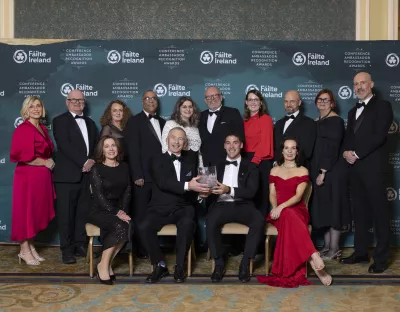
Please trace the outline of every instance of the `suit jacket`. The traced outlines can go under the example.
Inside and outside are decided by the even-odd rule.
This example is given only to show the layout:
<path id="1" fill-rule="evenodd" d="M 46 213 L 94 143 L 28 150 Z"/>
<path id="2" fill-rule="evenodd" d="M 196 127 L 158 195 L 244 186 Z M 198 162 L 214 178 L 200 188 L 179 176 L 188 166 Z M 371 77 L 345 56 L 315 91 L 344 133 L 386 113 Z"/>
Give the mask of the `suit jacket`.
<path id="1" fill-rule="evenodd" d="M 291 123 L 284 133 L 283 132 L 284 127 L 286 122 L 284 118 L 277 121 L 274 128 L 274 147 L 275 151 L 274 154 L 276 160 L 279 156 L 280 152 L 280 145 L 283 139 L 286 137 L 296 138 L 298 141 L 302 152 L 301 157 L 307 166 L 311 159 L 315 143 L 317 134 L 317 129 L 315 121 L 308 117 L 304 115 L 300 112 L 297 116 Z"/>
<path id="2" fill-rule="evenodd" d="M 180 181 L 177 178 L 174 164 L 168 152 L 161 155 L 154 156 L 151 160 L 150 165 L 150 172 L 152 179 L 152 197 L 149 206 L 149 212 L 152 211 L 162 215 L 167 215 L 174 211 L 193 203 L 196 198 L 197 193 L 183 190 L 185 182 L 189 182 L 192 178 L 197 176 L 197 167 L 185 151 L 182 151 L 182 155 Z"/>
<path id="3" fill-rule="evenodd" d="M 388 160 L 387 156 L 388 141 L 387 139 L 389 130 L 393 120 L 393 112 L 390 102 L 378 100 L 374 95 L 366 106 L 357 120 L 355 118 L 357 109 L 355 105 L 349 112 L 347 127 L 343 144 L 343 150 L 349 150 L 354 151 L 359 158 L 351 167 L 358 171 L 367 173 L 372 172 L 385 172 L 388 168 Z"/>
<path id="4" fill-rule="evenodd" d="M 221 162 L 226 158 L 226 152 L 224 148 L 224 144 L 226 136 L 233 133 L 241 136 L 242 140 L 244 140 L 244 125 L 243 120 L 238 110 L 234 108 L 222 106 L 219 114 L 215 121 L 212 133 L 209 133 L 207 126 L 207 122 L 209 114 L 209 110 L 208 109 L 202 112 L 200 118 L 199 129 L 201 140 L 202 140 L 201 151 L 204 166 L 216 165 Z"/>
<path id="5" fill-rule="evenodd" d="M 254 206 L 253 200 L 258 190 L 259 186 L 259 170 L 256 165 L 246 158 L 242 157 L 240 162 L 238 176 L 238 187 L 234 187 L 234 196 L 235 202 L 239 202 L 242 204 L 248 204 Z M 217 178 L 220 183 L 223 183 L 224 174 L 225 170 L 225 161 L 217 165 Z M 212 207 L 218 199 L 219 195 L 210 195 L 210 201 L 213 205 L 209 208 L 212 209 Z"/>
<path id="6" fill-rule="evenodd" d="M 80 181 L 82 177 L 82 168 L 87 160 L 94 157 L 94 153 L 99 137 L 98 131 L 94 121 L 88 117 L 84 117 L 88 133 L 89 149 L 89 155 L 87 155 L 87 148 L 81 131 L 77 123 L 72 114 L 69 111 L 54 118 L 53 123 L 53 133 L 57 145 L 56 158 L 56 164 L 54 172 L 54 182 L 75 183 Z"/>
<path id="7" fill-rule="evenodd" d="M 130 168 L 132 181 L 135 181 L 139 179 L 144 179 L 145 182 L 151 182 L 152 178 L 149 172 L 149 162 L 152 157 L 162 154 L 162 147 L 157 135 L 152 124 L 146 114 L 142 111 L 129 119 L 123 132 L 129 165 Z M 159 117 L 160 130 L 162 131 L 166 121 Z"/>

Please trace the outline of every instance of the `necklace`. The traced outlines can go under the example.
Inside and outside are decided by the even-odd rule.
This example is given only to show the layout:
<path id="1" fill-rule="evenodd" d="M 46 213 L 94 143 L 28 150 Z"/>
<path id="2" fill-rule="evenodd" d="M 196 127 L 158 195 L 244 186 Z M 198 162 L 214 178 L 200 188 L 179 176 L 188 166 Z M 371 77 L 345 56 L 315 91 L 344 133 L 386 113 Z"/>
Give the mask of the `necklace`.
<path id="1" fill-rule="evenodd" d="M 317 119 L 319 120 L 323 120 L 327 118 L 330 114 L 332 111 L 333 110 L 329 110 L 329 111 L 326 115 L 322 117 L 321 116 Z"/>
<path id="2" fill-rule="evenodd" d="M 285 168 L 288 169 L 295 168 L 298 166 L 296 164 L 292 166 L 288 166 L 284 164 L 286 163 L 284 163 L 280 166 Z"/>

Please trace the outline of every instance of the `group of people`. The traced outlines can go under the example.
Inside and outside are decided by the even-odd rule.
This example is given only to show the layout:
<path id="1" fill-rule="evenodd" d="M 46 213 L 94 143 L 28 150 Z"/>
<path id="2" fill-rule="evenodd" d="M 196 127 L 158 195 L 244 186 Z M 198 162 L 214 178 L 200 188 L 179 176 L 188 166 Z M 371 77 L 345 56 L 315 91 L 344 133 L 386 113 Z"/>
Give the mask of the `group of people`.
<path id="1" fill-rule="evenodd" d="M 353 218 L 355 228 L 354 253 L 340 262 L 347 264 L 368 262 L 368 230 L 373 219 L 377 241 L 373 263 L 369 268 L 370 273 L 381 273 L 387 269 L 389 253 L 389 211 L 385 193 L 387 133 L 394 117 L 390 103 L 376 98 L 372 92 L 374 84 L 369 73 L 361 72 L 354 77 L 354 89 L 359 101 L 349 112 L 347 129 L 335 110 L 336 102 L 333 93 L 327 89 L 321 90 L 314 99 L 320 116 L 314 120 L 302 114 L 300 94 L 293 89 L 285 93 L 284 100 L 285 116 L 274 125 L 260 91 L 251 89 L 245 97 L 243 120 L 239 110 L 223 105 L 223 96 L 217 87 L 208 87 L 205 91 L 206 110 L 201 113 L 191 97 L 179 97 L 169 121 L 157 115 L 160 100 L 152 90 L 145 91 L 142 98 L 143 110 L 134 117 L 124 102 L 115 99 L 108 105 L 100 121 L 102 129 L 99 135 L 93 120 L 84 115 L 85 99 L 80 90 L 72 90 L 66 98 L 67 112 L 53 119 L 53 132 L 57 147 L 54 162 L 52 158 L 54 146 L 41 120 L 45 115 L 44 105 L 39 97 L 31 96 L 25 99 L 21 112 L 24 121 L 14 132 L 10 155 L 11 161 L 17 162 L 14 178 L 11 239 L 20 242 L 21 250 L 18 257 L 29 265 L 38 265 L 44 260 L 35 249 L 34 238 L 55 216 L 53 202 L 55 198 L 62 260 L 65 264 L 75 263 L 77 256 L 86 256 L 87 249 L 85 223 L 91 223 L 100 227 L 103 250 L 96 274 L 102 284 L 112 284 L 116 279 L 111 262 L 126 242 L 135 247 L 137 257 L 150 258 L 154 271 L 145 279 L 152 284 L 170 274 L 156 234 L 165 224 L 177 224 L 175 282 L 185 281 L 184 263 L 195 231 L 198 199 L 204 199 L 207 207 L 206 222 L 207 244 L 216 266 L 211 277 L 212 282 L 222 281 L 225 272 L 221 228 L 225 223 L 236 222 L 249 226 L 239 271 L 239 281 L 250 281 L 250 261 L 255 257 L 267 221 L 276 226 L 278 233 L 271 276 L 258 277 L 259 281 L 273 286 L 294 287 L 307 284 L 304 263 L 308 261 L 324 285 L 330 285 L 333 279 L 324 269 L 324 261 L 340 257 L 339 241 L 341 232 L 349 229 Z M 200 182 L 199 167 L 216 166 L 217 184 L 213 188 Z M 308 228 L 310 217 L 312 226 L 324 232 L 324 247 L 318 252 L 312 242 Z M 310 214 L 302 199 L 310 180 L 313 186 Z M 349 192 L 351 196 L 353 215 L 350 214 Z"/>

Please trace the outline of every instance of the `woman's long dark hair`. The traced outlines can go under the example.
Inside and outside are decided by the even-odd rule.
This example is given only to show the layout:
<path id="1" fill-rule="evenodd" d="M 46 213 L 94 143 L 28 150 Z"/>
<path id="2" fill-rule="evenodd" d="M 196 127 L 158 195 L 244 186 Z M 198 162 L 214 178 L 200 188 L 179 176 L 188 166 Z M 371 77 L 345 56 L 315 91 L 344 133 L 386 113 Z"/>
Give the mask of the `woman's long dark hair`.
<path id="1" fill-rule="evenodd" d="M 297 167 L 301 166 L 303 163 L 302 156 L 302 152 L 299 143 L 297 139 L 292 137 L 284 137 L 281 142 L 280 144 L 279 153 L 280 154 L 276 155 L 278 165 L 282 165 L 283 164 L 285 160 L 283 154 L 284 146 L 285 142 L 290 140 L 296 142 L 296 146 L 297 154 L 295 158 L 295 162 Z"/>
<path id="2" fill-rule="evenodd" d="M 103 154 L 103 148 L 105 140 L 109 139 L 113 139 L 117 148 L 118 152 L 118 155 L 116 159 L 119 163 L 124 160 L 123 159 L 123 150 L 121 144 L 119 140 L 113 136 L 109 135 L 104 135 L 106 136 L 101 137 L 96 147 L 95 154 L 95 162 L 98 163 L 102 163 L 105 159 L 104 155 Z"/>
<path id="3" fill-rule="evenodd" d="M 174 109 L 171 115 L 171 120 L 175 121 L 180 125 L 184 127 L 197 127 L 199 122 L 200 117 L 200 113 L 198 108 L 194 100 L 190 97 L 186 96 L 181 96 L 177 101 L 174 107 Z M 193 109 L 193 113 L 188 122 L 184 121 L 181 117 L 180 110 L 180 108 L 186 100 L 192 103 Z"/>

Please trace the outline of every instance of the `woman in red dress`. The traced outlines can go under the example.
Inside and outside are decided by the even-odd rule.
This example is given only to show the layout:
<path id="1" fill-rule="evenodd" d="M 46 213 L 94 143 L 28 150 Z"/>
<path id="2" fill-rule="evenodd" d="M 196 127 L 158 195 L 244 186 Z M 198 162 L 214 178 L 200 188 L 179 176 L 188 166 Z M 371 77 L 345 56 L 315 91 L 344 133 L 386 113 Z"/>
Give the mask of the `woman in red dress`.
<path id="1" fill-rule="evenodd" d="M 290 139 L 286 139 L 281 145 L 278 165 L 271 170 L 270 179 L 270 201 L 273 208 L 267 218 L 267 222 L 271 223 L 278 229 L 278 235 L 275 250 L 271 276 L 257 276 L 258 281 L 273 286 L 289 288 L 297 287 L 301 285 L 309 285 L 310 283 L 305 276 L 305 262 L 308 261 L 318 277 L 325 286 L 329 286 L 332 282 L 332 278 L 324 269 L 324 263 L 314 246 L 308 230 L 309 216 L 307 208 L 302 200 L 303 194 L 309 181 L 308 171 L 305 167 L 299 166 L 299 148 L 296 140 Z"/>
<path id="2" fill-rule="evenodd" d="M 264 99 L 260 91 L 254 89 L 247 92 L 246 99 L 244 106 L 244 119 L 245 141 L 244 148 L 245 156 L 249 158 L 254 164 L 258 165 L 260 173 L 260 188 L 256 195 L 255 200 L 256 206 L 265 218 L 269 210 L 269 176 L 272 165 L 272 160 L 274 156 L 273 135 L 273 123 L 272 118 L 268 115 Z"/>
<path id="3" fill-rule="evenodd" d="M 54 146 L 45 126 L 41 124 L 40 119 L 45 116 L 45 109 L 43 103 L 38 96 L 28 96 L 24 101 L 22 106 L 21 113 L 24 122 L 18 126 L 13 135 L 12 139 L 10 155 L 10 160 L 17 163 L 14 175 L 12 201 L 12 221 L 11 240 L 20 242 L 21 251 L 18 255 L 20 263 L 22 259 L 29 265 L 39 265 L 41 261 L 45 260 L 36 252 L 33 242 L 35 235 L 47 227 L 49 223 L 54 217 L 54 190 L 52 180 L 52 170 L 55 164 L 51 157 L 54 149 Z"/>

